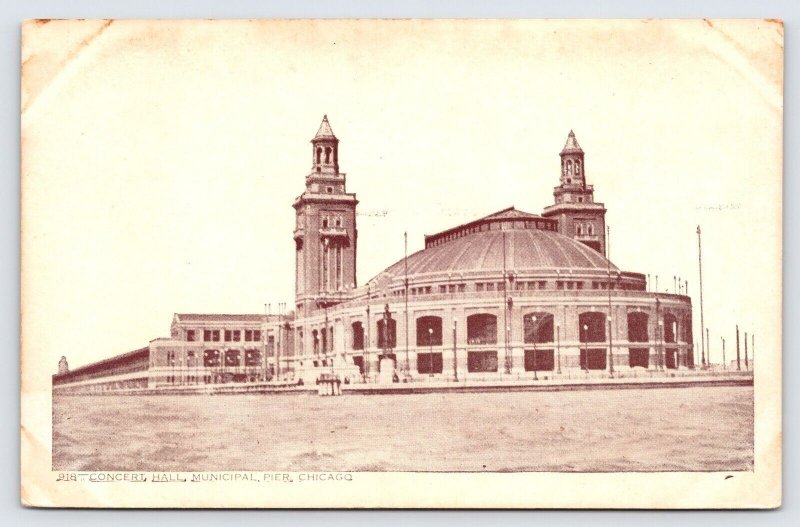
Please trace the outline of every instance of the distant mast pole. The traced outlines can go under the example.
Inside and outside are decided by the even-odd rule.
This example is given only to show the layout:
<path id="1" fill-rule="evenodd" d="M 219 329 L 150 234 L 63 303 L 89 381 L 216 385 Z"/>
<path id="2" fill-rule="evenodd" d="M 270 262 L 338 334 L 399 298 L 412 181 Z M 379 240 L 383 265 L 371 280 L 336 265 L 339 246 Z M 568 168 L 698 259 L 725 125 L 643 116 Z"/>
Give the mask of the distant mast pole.
<path id="1" fill-rule="evenodd" d="M 503 250 L 503 274 L 504 312 L 504 332 L 505 354 L 504 367 L 506 375 L 511 373 L 511 366 L 508 345 L 508 324 L 507 319 L 508 313 L 507 290 L 507 278 L 506 255 L 506 234 L 504 230 L 502 234 Z"/>
<path id="2" fill-rule="evenodd" d="M 608 281 L 608 285 L 607 289 L 608 293 L 608 341 L 609 345 L 608 356 L 608 365 L 610 378 L 614 376 L 613 350 L 612 343 L 612 315 L 611 292 L 611 282 L 610 261 L 609 257 L 610 253 L 610 226 L 606 226 L 606 239 L 605 244 L 607 265 Z"/>
<path id="3" fill-rule="evenodd" d="M 702 335 L 705 329 L 704 321 L 703 300 L 702 270 L 702 260 L 701 237 L 701 229 L 698 224 L 696 232 L 698 239 L 698 253 L 699 275 L 700 301 L 701 323 L 701 363 L 702 367 L 707 367 L 705 352 L 705 343 L 703 340 Z"/>
<path id="4" fill-rule="evenodd" d="M 408 256 L 407 231 L 404 234 L 404 299 L 405 337 L 405 375 L 407 379 L 410 375 L 409 348 L 409 329 L 408 306 L 408 291 L 409 287 L 408 274 L 408 264 L 407 260 Z"/>

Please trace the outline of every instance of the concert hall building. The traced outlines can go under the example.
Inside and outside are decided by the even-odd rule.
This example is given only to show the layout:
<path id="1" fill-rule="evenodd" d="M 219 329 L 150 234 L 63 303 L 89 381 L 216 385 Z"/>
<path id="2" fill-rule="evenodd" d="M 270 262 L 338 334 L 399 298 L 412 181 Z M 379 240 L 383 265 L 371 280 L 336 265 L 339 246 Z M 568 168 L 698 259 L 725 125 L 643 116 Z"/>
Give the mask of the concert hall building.
<path id="1" fill-rule="evenodd" d="M 402 258 L 362 285 L 357 282 L 357 195 L 347 192 L 346 177 L 339 165 L 339 143 L 326 116 L 311 143 L 311 171 L 305 178 L 305 190 L 293 203 L 297 223 L 293 233 L 296 261 L 295 312 L 281 315 L 174 315 L 170 338 L 152 340 L 148 348 L 54 376 L 54 387 L 81 389 L 80 370 L 95 368 L 89 384 L 99 391 L 122 388 L 176 386 L 277 381 L 313 383 L 322 374 L 333 374 L 352 383 L 557 378 L 561 376 L 604 376 L 614 372 L 694 368 L 691 298 L 684 294 L 650 291 L 644 274 L 621 270 L 606 258 L 605 204 L 594 201 L 594 187 L 587 183 L 585 154 L 572 131 L 560 153 L 560 173 L 552 204 L 537 215 L 510 207 L 424 238 L 424 249 Z M 136 372 L 115 373 L 115 359 L 136 363 Z"/>

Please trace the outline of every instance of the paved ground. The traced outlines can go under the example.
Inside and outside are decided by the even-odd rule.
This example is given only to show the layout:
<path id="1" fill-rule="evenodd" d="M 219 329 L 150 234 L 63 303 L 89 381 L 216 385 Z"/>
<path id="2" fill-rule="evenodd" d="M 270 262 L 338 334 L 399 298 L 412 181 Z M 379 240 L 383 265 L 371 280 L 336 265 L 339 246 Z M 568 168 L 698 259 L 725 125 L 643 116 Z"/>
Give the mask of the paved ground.
<path id="1" fill-rule="evenodd" d="M 53 410 L 53 467 L 57 470 L 139 470 L 184 471 L 220 470 L 477 471 L 587 471 L 746 470 L 753 466 L 753 387 L 715 387 L 632 390 L 602 390 L 563 392 L 457 393 L 324 397 L 308 394 L 275 396 L 251 394 L 215 396 L 55 396 Z"/>

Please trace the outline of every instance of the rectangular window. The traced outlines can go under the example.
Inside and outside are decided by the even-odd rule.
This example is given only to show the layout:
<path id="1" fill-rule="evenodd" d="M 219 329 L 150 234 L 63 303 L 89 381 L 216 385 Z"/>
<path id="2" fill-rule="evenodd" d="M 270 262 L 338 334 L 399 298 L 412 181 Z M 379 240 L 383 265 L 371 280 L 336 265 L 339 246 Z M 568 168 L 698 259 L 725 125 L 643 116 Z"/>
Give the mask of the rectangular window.
<path id="1" fill-rule="evenodd" d="M 253 341 L 253 331 L 251 330 L 245 330 L 245 340 L 246 342 L 250 342 Z"/>
<path id="2" fill-rule="evenodd" d="M 580 368 L 586 370 L 602 370 L 606 369 L 606 349 L 582 349 L 580 351 Z M 587 361 L 587 351 L 588 353 L 588 364 Z"/>
<path id="3" fill-rule="evenodd" d="M 217 342 L 220 341 L 220 330 L 212 330 L 212 340 Z"/>
<path id="4" fill-rule="evenodd" d="M 232 339 L 232 331 L 230 330 L 224 330 L 224 339 L 226 342 L 230 342 Z"/>
<path id="5" fill-rule="evenodd" d="M 211 341 L 212 339 L 212 331 L 210 330 L 204 330 L 204 341 Z"/>
<path id="6" fill-rule="evenodd" d="M 493 351 L 484 351 L 482 352 L 468 352 L 468 372 L 472 373 L 481 372 L 498 372 L 498 365 L 497 352 Z"/>
<path id="7" fill-rule="evenodd" d="M 568 282 L 567 283 L 567 289 L 571 289 L 570 290 L 574 289 L 574 283 L 570 281 Z"/>
<path id="8" fill-rule="evenodd" d="M 464 284 L 459 284 L 458 287 L 458 292 L 460 293 L 465 292 L 466 285 Z"/>
<path id="9" fill-rule="evenodd" d="M 557 281 L 557 289 L 562 290 L 564 289 L 564 283 L 561 281 Z"/>
<path id="10" fill-rule="evenodd" d="M 530 349 L 525 350 L 524 363 L 525 371 L 554 371 L 554 354 L 552 349 L 536 349 L 534 354 L 534 350 Z"/>
<path id="11" fill-rule="evenodd" d="M 187 330 L 186 333 L 186 340 L 189 341 L 195 341 L 195 330 Z"/>
<path id="12" fill-rule="evenodd" d="M 442 293 L 446 293 L 447 291 L 447 286 L 445 285 L 440 285 L 439 288 L 439 292 Z"/>
<path id="13" fill-rule="evenodd" d="M 649 367 L 649 348 L 629 348 L 629 365 L 631 368 L 636 367 L 641 367 L 645 368 L 645 369 Z"/>
<path id="14" fill-rule="evenodd" d="M 359 369 L 359 373 L 362 374 L 364 373 L 364 357 L 362 356 L 353 356 L 353 362 Z"/>
<path id="15" fill-rule="evenodd" d="M 576 285 L 577 289 L 581 290 L 583 289 L 584 283 L 581 281 L 577 282 L 576 281 Z"/>
<path id="16" fill-rule="evenodd" d="M 449 292 L 450 293 L 455 293 L 456 291 L 456 285 L 452 284 L 448 286 Z"/>
<path id="17" fill-rule="evenodd" d="M 476 291 L 479 292 L 483 292 L 484 290 L 484 284 L 482 283 L 476 283 Z"/>
<path id="18" fill-rule="evenodd" d="M 545 281 L 539 281 L 539 289 L 543 290 L 547 288 L 546 287 L 547 282 Z"/>
<path id="19" fill-rule="evenodd" d="M 443 362 L 442 353 L 417 353 L 417 371 L 421 374 L 440 374 L 443 370 Z"/>
<path id="20" fill-rule="evenodd" d="M 494 283 L 486 283 L 486 291 L 494 291 L 495 285 Z"/>
<path id="21" fill-rule="evenodd" d="M 233 341 L 237 341 L 237 342 L 241 340 L 241 331 L 239 330 L 234 330 L 233 333 Z"/>
<path id="22" fill-rule="evenodd" d="M 262 331 L 260 330 L 253 330 L 253 341 L 261 341 L 262 337 L 262 335 L 261 337 Z"/>

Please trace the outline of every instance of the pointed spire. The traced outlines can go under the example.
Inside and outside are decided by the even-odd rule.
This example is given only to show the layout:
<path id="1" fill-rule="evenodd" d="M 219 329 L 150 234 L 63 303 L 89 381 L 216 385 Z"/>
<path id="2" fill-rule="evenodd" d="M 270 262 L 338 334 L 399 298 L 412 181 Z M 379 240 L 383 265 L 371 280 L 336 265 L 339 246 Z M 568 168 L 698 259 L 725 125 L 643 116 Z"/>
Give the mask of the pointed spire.
<path id="1" fill-rule="evenodd" d="M 336 139 L 336 138 L 331 128 L 330 124 L 328 120 L 327 115 L 324 115 L 321 124 L 317 133 L 314 139 Z"/>
<path id="2" fill-rule="evenodd" d="M 573 153 L 584 152 L 578 143 L 574 133 L 571 129 L 570 131 L 567 140 L 563 149 L 561 153 Z"/>

